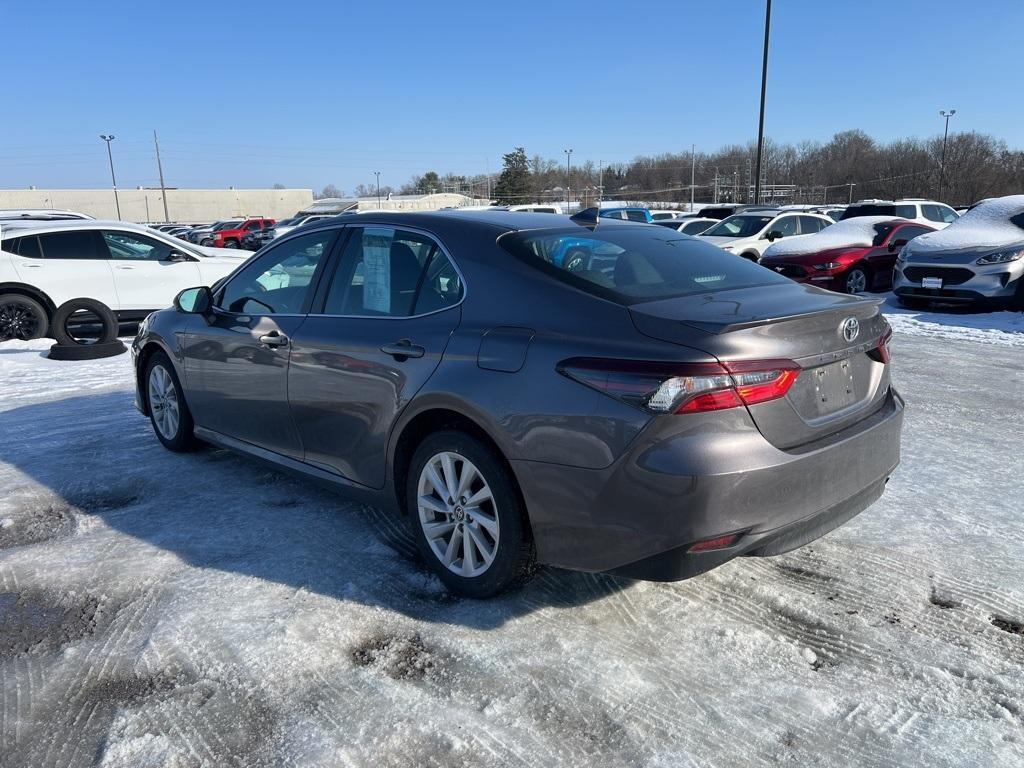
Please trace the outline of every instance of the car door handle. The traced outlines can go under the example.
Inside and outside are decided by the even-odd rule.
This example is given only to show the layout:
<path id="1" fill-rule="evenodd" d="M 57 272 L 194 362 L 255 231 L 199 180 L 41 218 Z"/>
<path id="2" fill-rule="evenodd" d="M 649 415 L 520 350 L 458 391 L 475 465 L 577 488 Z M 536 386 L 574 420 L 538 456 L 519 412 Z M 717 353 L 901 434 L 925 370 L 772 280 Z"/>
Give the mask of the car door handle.
<path id="1" fill-rule="evenodd" d="M 126 270 L 130 270 L 134 269 L 134 266 L 130 265 L 122 265 L 120 264 L 115 266 L 116 269 Z"/>
<path id="2" fill-rule="evenodd" d="M 269 347 L 280 347 L 287 346 L 289 342 L 288 338 L 276 331 L 269 332 L 271 333 L 261 335 L 259 338 L 260 343 Z"/>
<path id="3" fill-rule="evenodd" d="M 422 358 L 425 353 L 425 349 L 421 346 L 415 345 L 408 339 L 403 339 L 397 342 L 385 345 L 380 348 L 383 353 L 393 356 L 396 360 L 400 362 L 408 358 Z"/>
<path id="4" fill-rule="evenodd" d="M 21 265 L 22 267 L 31 268 L 41 268 L 42 266 L 41 264 L 29 262 L 22 262 Z"/>

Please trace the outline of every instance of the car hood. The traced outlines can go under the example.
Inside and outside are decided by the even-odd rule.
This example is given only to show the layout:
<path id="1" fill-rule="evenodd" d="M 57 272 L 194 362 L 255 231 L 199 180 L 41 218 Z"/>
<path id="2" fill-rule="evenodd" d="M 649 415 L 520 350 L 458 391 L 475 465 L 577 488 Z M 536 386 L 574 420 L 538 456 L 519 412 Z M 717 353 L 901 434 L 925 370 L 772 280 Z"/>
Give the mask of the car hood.
<path id="1" fill-rule="evenodd" d="M 244 261 L 251 256 L 251 253 L 234 249 L 203 246 L 197 246 L 193 249 L 198 251 L 204 256 L 204 263 L 214 260 L 219 260 L 232 263 L 237 265 L 240 261 Z"/>
<path id="2" fill-rule="evenodd" d="M 699 240 L 710 243 L 717 246 L 744 244 L 752 238 L 744 237 L 716 236 L 697 235 Z"/>
<path id="3" fill-rule="evenodd" d="M 933 250 L 915 251 L 908 249 L 903 252 L 903 262 L 909 264 L 971 264 L 979 258 L 986 255 L 1007 251 L 1024 250 L 1024 242 L 1013 243 L 996 247 L 977 247 L 943 250 Z"/>

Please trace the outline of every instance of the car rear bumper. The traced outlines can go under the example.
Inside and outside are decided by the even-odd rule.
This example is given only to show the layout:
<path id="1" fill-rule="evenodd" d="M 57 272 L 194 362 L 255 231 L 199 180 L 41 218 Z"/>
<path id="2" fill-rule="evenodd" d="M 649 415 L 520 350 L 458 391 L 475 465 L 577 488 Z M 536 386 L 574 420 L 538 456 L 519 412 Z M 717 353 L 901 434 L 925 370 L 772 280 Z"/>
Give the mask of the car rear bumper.
<path id="1" fill-rule="evenodd" d="M 877 499 L 898 462 L 904 402 L 892 389 L 879 409 L 851 427 L 798 449 L 784 451 L 773 447 L 759 432 L 744 409 L 705 415 L 714 418 L 689 420 L 683 432 L 677 424 L 664 434 L 642 435 L 620 459 L 604 470 L 592 470 L 540 462 L 512 461 L 524 495 L 540 561 L 558 566 L 587 571 L 610 571 L 639 578 L 673 580 L 693 576 L 743 554 L 775 554 L 800 546 L 853 517 Z M 699 553 L 688 552 L 693 544 L 729 534 L 739 534 L 730 548 Z"/>

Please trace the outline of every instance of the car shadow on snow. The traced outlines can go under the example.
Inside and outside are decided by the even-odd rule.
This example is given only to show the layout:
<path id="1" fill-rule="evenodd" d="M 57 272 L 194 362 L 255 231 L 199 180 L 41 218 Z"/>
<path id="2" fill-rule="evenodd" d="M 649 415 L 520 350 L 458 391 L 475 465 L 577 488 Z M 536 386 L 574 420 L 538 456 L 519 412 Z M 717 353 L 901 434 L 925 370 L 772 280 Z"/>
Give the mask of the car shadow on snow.
<path id="1" fill-rule="evenodd" d="M 484 602 L 453 597 L 421 561 L 404 519 L 353 502 L 244 456 L 209 447 L 190 454 L 174 454 L 164 449 L 152 433 L 149 421 L 134 410 L 131 393 L 119 392 L 75 397 L 0 411 L 0 459 L 43 486 L 28 504 L 48 508 L 68 506 L 74 515 L 97 515 L 111 528 L 174 554 L 193 567 L 231 572 L 315 592 L 333 598 L 386 608 L 419 620 L 488 629 L 538 609 L 580 605 L 604 598 L 630 586 L 631 580 L 545 568 L 521 589 Z M 18 518 L 40 520 L 39 509 L 14 509 L 12 535 L 22 523 Z M 20 544 L 16 537 L 6 545 L 0 535 L 0 547 Z"/>

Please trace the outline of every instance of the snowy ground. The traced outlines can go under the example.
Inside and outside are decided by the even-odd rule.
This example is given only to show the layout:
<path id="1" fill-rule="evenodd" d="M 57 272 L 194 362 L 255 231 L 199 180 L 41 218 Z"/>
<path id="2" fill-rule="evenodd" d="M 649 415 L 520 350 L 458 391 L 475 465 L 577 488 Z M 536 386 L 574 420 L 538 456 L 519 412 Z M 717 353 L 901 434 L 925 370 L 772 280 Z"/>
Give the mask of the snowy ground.
<path id="1" fill-rule="evenodd" d="M 803 550 L 775 559 L 742 559 L 691 581 L 665 585 L 548 570 L 520 592 L 486 603 L 453 599 L 414 561 L 401 527 L 372 509 L 356 506 L 228 453 L 212 449 L 183 457 L 163 451 L 131 403 L 129 356 L 79 364 L 48 361 L 41 343 L 0 345 L 0 764 L 4 766 L 494 766 L 725 766 L 784 763 L 802 766 L 1024 766 L 1024 430 L 1021 316 L 967 316 L 893 311 L 897 382 L 908 400 L 903 463 L 881 501 L 847 525 Z"/>

